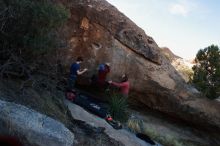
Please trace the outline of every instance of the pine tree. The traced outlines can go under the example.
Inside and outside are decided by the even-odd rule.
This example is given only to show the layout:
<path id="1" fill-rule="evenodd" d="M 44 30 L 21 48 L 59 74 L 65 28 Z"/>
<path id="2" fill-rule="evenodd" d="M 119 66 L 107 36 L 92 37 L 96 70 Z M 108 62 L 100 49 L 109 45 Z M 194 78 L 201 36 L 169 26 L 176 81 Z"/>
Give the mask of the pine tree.
<path id="1" fill-rule="evenodd" d="M 212 45 L 204 49 L 199 50 L 196 56 L 195 63 L 196 61 L 196 65 L 193 66 L 193 70 L 194 72 L 192 83 L 206 96 L 211 99 L 217 98 L 219 96 L 220 86 L 220 51 L 218 47 L 219 46 Z"/>

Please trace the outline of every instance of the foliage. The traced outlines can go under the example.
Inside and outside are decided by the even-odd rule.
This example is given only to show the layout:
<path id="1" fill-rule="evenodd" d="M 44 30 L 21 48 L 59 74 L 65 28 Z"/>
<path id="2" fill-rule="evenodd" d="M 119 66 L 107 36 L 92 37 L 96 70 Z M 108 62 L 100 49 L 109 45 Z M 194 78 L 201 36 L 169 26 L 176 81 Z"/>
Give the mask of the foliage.
<path id="1" fill-rule="evenodd" d="M 143 133 L 144 133 L 149 136 L 156 141 L 160 143 L 165 146 L 198 146 L 202 145 L 192 141 L 188 141 L 183 139 L 179 139 L 173 135 L 167 134 L 165 135 L 161 134 L 161 131 L 157 131 L 157 130 L 151 127 L 147 127 L 145 128 Z"/>
<path id="2" fill-rule="evenodd" d="M 54 46 L 53 39 L 55 35 L 52 31 L 63 23 L 68 17 L 68 13 L 63 6 L 59 5 L 55 5 L 48 0 L 40 0 L 36 1 L 28 0 L 6 0 L 1 2 L 0 17 L 0 28 L 1 28 L 0 32 L 0 36 L 1 40 L 0 45 L 8 49 L 16 48 L 17 49 L 37 49 L 42 50 L 47 49 Z"/>
<path id="3" fill-rule="evenodd" d="M 196 56 L 195 63 L 196 61 L 196 65 L 192 67 L 194 72 L 192 83 L 202 92 L 209 98 L 213 99 L 218 97 L 219 96 L 220 82 L 220 51 L 218 47 L 219 46 L 212 45 L 204 49 L 199 50 Z"/>
<path id="4" fill-rule="evenodd" d="M 111 98 L 110 97 L 109 106 L 109 111 L 112 116 L 115 120 L 118 120 L 122 122 L 126 122 L 128 119 L 128 114 L 127 110 L 128 106 L 127 99 L 123 97 L 122 97 L 118 94 L 113 94 Z"/>
<path id="5" fill-rule="evenodd" d="M 127 126 L 129 129 L 131 131 L 135 133 L 139 133 L 143 132 L 144 128 L 143 127 L 143 120 L 136 118 L 130 118 L 127 122 Z"/>
<path id="6" fill-rule="evenodd" d="M 69 16 L 69 12 L 60 4 L 56 4 L 49 0 L 39 0 L 35 1 L 31 0 L 0 0 L 0 45 L 1 49 L 0 60 L 0 75 L 9 71 L 14 73 L 19 71 L 23 72 L 32 66 L 38 61 L 37 57 L 47 53 L 52 49 L 58 47 L 59 40 L 56 34 L 56 30 L 67 20 Z"/>

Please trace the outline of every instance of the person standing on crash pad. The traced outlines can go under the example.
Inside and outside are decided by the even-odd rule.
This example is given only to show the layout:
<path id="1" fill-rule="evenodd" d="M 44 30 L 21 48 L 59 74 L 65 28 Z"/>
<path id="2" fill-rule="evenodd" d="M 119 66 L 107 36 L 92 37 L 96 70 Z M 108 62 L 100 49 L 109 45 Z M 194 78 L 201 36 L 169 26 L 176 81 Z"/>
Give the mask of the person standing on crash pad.
<path id="1" fill-rule="evenodd" d="M 80 65 L 83 61 L 83 58 L 81 57 L 77 57 L 76 62 L 71 65 L 70 71 L 70 75 L 68 83 L 68 87 L 69 89 L 73 89 L 75 87 L 75 83 L 78 76 L 78 75 L 82 75 L 84 73 L 89 69 L 85 68 L 82 70 L 80 69 Z"/>

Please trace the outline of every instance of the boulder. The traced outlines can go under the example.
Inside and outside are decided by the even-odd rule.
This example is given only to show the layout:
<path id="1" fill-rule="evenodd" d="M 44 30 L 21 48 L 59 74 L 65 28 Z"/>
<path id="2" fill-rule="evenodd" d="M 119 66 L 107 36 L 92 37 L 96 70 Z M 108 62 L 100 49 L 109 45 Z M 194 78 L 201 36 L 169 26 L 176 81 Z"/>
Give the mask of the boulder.
<path id="1" fill-rule="evenodd" d="M 39 113 L 24 106 L 4 101 L 0 100 L 0 129 L 1 133 L 0 134 L 6 135 L 10 135 L 18 137 L 24 143 L 30 146 L 72 146 L 76 144 L 77 143 L 74 138 L 74 134 L 70 131 L 61 123 L 45 115 Z"/>
<path id="2" fill-rule="evenodd" d="M 59 34 L 66 44 L 66 46 L 60 49 L 59 58 L 63 64 L 63 65 L 68 66 L 75 60 L 77 56 L 83 56 L 85 60 L 81 67 L 87 67 L 89 70 L 85 76 L 92 77 L 90 76 L 98 71 L 96 69 L 99 63 L 107 62 L 111 62 L 111 71 L 109 77 L 114 80 L 117 80 L 119 76 L 124 73 L 128 73 L 129 79 L 131 85 L 130 100 L 135 106 L 141 106 L 139 110 L 143 110 L 146 106 L 160 111 L 176 118 L 180 118 L 190 123 L 208 128 L 213 127 L 214 131 L 220 130 L 220 104 L 201 98 L 197 98 L 201 96 L 194 88 L 187 84 L 171 64 L 169 60 L 165 57 L 152 37 L 146 35 L 144 31 L 128 18 L 105 0 L 73 0 L 69 1 L 65 0 L 56 0 L 62 3 L 71 11 L 71 16 L 65 26 L 58 32 Z"/>

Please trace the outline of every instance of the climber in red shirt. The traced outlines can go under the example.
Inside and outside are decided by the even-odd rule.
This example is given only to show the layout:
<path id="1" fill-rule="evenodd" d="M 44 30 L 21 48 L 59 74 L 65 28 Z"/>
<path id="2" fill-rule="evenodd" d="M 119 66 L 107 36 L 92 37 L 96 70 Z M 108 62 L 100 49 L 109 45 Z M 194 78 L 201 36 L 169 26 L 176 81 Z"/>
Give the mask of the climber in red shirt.
<path id="1" fill-rule="evenodd" d="M 128 98 L 126 97 L 128 97 L 130 85 L 129 86 L 128 76 L 125 74 L 123 74 L 122 77 L 122 81 L 119 83 L 111 81 L 107 82 L 112 85 L 120 88 L 120 92 L 123 96 L 124 97 Z"/>

